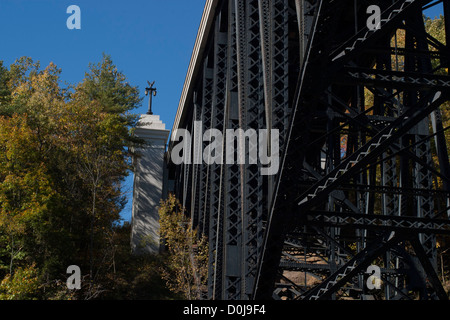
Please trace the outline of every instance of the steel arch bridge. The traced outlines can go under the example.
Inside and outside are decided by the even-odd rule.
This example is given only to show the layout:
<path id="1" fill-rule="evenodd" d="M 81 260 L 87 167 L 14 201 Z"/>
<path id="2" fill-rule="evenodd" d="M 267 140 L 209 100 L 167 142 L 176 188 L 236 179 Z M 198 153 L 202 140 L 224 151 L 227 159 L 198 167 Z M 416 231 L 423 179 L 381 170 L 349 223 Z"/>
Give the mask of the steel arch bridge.
<path id="1" fill-rule="evenodd" d="M 209 275 L 206 299 L 226 300 L 243 299 L 363 299 L 372 296 L 389 300 L 402 299 L 448 299 L 438 271 L 437 242 L 450 234 L 450 170 L 447 141 L 441 111 L 450 98 L 450 49 L 450 19 L 445 20 L 446 44 L 426 32 L 422 12 L 433 5 L 443 5 L 444 17 L 450 17 L 450 1 L 408 0 L 207 0 L 173 129 L 201 130 L 252 129 L 280 130 L 280 170 L 276 176 L 260 175 L 260 165 L 190 164 L 175 165 L 168 160 L 169 179 L 174 181 L 174 191 L 192 216 L 193 226 L 209 238 Z M 369 288 L 367 269 L 374 265 L 378 267 L 383 285 L 380 290 Z M 379 6 L 381 12 L 379 28 L 369 28 L 367 8 L 372 5 Z M 190 153 L 198 154 L 208 143 L 201 141 Z"/>

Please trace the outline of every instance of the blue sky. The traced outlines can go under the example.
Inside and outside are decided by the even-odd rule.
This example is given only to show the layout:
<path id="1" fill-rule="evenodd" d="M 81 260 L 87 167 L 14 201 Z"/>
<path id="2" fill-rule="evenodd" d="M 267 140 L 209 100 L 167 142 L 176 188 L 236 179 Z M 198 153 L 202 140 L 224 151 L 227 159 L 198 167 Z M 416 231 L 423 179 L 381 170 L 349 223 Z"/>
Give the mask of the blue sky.
<path id="1" fill-rule="evenodd" d="M 442 13 L 443 15 L 443 4 L 441 3 L 437 5 L 436 5 L 425 11 L 425 15 L 429 17 L 434 19 L 435 18 L 439 18 Z"/>
<path id="2" fill-rule="evenodd" d="M 82 80 L 90 62 L 100 62 L 103 53 L 110 54 L 114 62 L 127 77 L 130 84 L 140 87 L 142 96 L 147 80 L 156 81 L 158 95 L 154 100 L 154 113 L 160 115 L 167 128 L 171 130 L 204 6 L 205 0 L 45 0 L 0 0 L 0 59 L 8 66 L 21 56 L 27 56 L 40 61 L 43 68 L 53 61 L 62 71 L 62 80 L 71 83 L 76 83 Z M 81 30 L 68 30 L 66 22 L 70 15 L 65 12 L 70 5 L 78 5 L 81 10 Z M 438 16 L 442 10 L 441 6 L 437 6 L 426 13 L 432 17 Z M 131 219 L 131 207 L 129 203 L 123 214 L 123 218 L 127 220 Z M 147 110 L 147 99 L 142 107 L 134 112 L 144 114 Z M 131 184 L 129 178 L 126 192 L 131 195 Z"/>
<path id="3" fill-rule="evenodd" d="M 31 0 L 0 0 L 0 58 L 8 66 L 19 56 L 28 56 L 40 61 L 43 68 L 52 62 L 62 69 L 62 79 L 73 84 L 82 80 L 90 62 L 100 62 L 103 52 L 111 55 L 115 64 L 128 78 L 130 83 L 143 89 L 147 80 L 155 80 L 160 94 L 155 100 L 156 112 L 162 115 L 163 120 L 171 122 L 174 117 L 204 6 L 204 0 L 168 0 L 164 1 L 148 0 Z M 66 26 L 66 20 L 70 15 L 66 13 L 67 7 L 73 4 L 78 5 L 81 10 L 82 30 L 69 30 Z M 146 102 L 143 108 L 139 113 L 146 111 Z"/>

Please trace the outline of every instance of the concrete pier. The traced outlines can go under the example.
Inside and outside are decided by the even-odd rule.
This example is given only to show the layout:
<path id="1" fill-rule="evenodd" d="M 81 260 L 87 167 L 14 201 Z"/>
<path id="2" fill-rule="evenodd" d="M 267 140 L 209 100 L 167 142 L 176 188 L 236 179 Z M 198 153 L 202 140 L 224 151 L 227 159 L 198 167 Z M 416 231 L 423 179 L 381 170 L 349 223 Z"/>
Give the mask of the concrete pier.
<path id="1" fill-rule="evenodd" d="M 161 246 L 159 216 L 158 210 L 161 200 L 164 196 L 165 163 L 164 158 L 167 143 L 170 131 L 165 129 L 165 124 L 161 121 L 159 116 L 146 114 L 141 116 L 135 134 L 136 136 L 145 140 L 146 144 L 144 148 L 135 151 L 140 155 L 134 158 L 135 171 L 133 193 L 132 222 L 132 227 L 131 244 L 133 253 L 138 254 L 159 254 Z"/>

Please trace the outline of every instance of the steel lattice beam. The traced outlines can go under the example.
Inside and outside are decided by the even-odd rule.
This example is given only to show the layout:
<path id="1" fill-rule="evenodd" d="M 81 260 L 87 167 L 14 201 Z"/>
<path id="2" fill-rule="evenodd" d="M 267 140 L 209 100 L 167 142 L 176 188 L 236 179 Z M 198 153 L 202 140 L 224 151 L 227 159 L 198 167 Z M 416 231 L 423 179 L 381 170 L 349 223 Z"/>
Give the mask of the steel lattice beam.
<path id="1" fill-rule="evenodd" d="M 260 176 L 259 165 L 189 164 L 170 168 L 177 195 L 189 209 L 194 226 L 207 236 L 210 241 L 208 299 L 335 299 L 355 291 L 359 297 L 369 292 L 365 286 L 365 270 L 376 259 L 381 267 L 385 299 L 410 299 L 409 290 L 419 292 L 421 298 L 447 298 L 436 273 L 436 237 L 450 235 L 450 167 L 441 108 L 449 100 L 450 80 L 447 69 L 450 61 L 450 48 L 427 33 L 422 22 L 423 7 L 435 4 L 426 0 L 374 0 L 381 9 L 381 29 L 369 30 L 367 24 L 366 1 L 308 0 L 208 0 L 179 110 L 175 127 L 193 130 L 198 121 L 202 121 L 202 130 L 279 129 L 281 166 L 278 176 Z M 444 16 L 450 16 L 450 1 L 443 0 Z M 432 293 L 425 293 L 425 276 L 431 280 Z M 308 276 L 316 279 L 313 285 L 297 280 Z M 450 22 L 446 19 L 446 38 L 450 40 Z M 421 285 L 412 287 L 408 279 L 413 279 Z M 245 158 L 255 146 L 250 144 L 246 150 Z M 405 44 L 398 42 L 401 33 Z M 192 154 L 202 152 L 193 148 Z"/>

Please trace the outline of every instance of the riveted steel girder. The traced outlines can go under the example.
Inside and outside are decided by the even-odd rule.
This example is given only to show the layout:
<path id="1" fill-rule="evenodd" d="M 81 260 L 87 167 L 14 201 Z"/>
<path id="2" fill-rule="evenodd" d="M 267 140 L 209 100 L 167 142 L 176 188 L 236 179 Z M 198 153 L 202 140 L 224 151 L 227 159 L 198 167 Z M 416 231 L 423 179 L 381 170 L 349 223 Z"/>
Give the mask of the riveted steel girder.
<path id="1" fill-rule="evenodd" d="M 442 3 L 423 0 L 373 0 L 381 10 L 381 28 L 369 29 L 366 1 L 308 0 L 211 0 L 207 3 L 175 127 L 193 130 L 200 121 L 202 130 L 265 130 L 279 132 L 280 169 L 276 175 L 264 176 L 260 174 L 261 165 L 248 162 L 251 151 L 262 147 L 249 141 L 235 155 L 244 150 L 245 164 L 225 164 L 225 159 L 212 164 L 187 164 L 171 168 L 177 194 L 190 211 L 193 223 L 209 240 L 209 277 L 206 298 L 222 300 L 249 299 L 361 299 L 371 294 L 387 300 L 419 298 L 423 299 L 446 298 L 437 271 L 437 240 L 450 234 L 450 166 L 441 110 L 448 107 L 450 80 L 448 72 L 450 53 L 448 46 L 427 33 L 422 16 L 424 8 Z M 366 269 L 374 262 L 379 266 L 384 287 L 381 291 L 368 290 Z M 442 2 L 445 17 L 450 14 L 449 0 Z M 450 22 L 445 21 L 445 38 L 450 39 Z M 221 150 L 226 150 L 227 138 L 224 134 Z M 197 154 L 203 151 L 196 146 L 190 153 Z M 209 144 L 204 141 L 200 145 L 204 148 Z"/>

